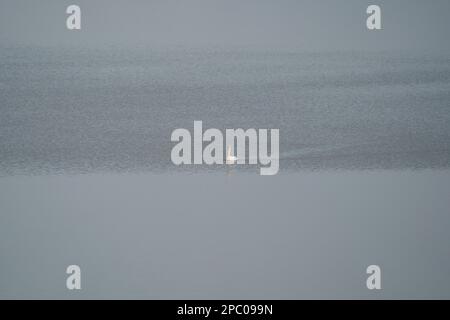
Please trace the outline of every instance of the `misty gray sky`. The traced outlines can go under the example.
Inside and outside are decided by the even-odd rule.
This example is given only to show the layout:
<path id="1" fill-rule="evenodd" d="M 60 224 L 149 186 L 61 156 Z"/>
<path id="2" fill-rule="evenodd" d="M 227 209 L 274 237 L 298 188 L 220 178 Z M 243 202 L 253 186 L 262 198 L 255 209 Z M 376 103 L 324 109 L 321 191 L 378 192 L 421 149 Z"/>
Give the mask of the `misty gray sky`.
<path id="1" fill-rule="evenodd" d="M 404 49 L 409 50 L 448 51 L 450 47 L 448 36 L 450 29 L 450 0 L 393 0 L 389 1 L 375 0 L 219 0 L 193 0 L 183 1 L 161 0 L 68 0 L 0 0 L 0 45 L 59 45 L 96 46 L 104 44 L 145 45 L 156 46 L 161 44 L 198 46 L 203 45 L 259 45 L 272 48 L 294 47 L 309 51 L 320 50 L 389 50 Z M 369 4 L 379 4 L 382 8 L 382 31 L 368 31 L 365 26 L 366 9 Z M 80 5 L 82 10 L 82 31 L 67 31 L 65 23 L 67 18 L 66 7 L 72 4 Z"/>

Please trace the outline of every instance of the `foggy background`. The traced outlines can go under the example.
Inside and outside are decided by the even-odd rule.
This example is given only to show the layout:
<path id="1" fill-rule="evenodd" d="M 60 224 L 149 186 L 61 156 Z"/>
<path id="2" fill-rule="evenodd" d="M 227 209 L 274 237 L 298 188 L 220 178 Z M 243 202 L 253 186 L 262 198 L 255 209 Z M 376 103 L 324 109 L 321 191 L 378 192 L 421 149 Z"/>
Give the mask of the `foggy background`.
<path id="1" fill-rule="evenodd" d="M 138 45 L 241 46 L 288 47 L 299 48 L 306 51 L 327 50 L 406 50 L 448 51 L 450 47 L 448 39 L 450 2 L 446 0 L 423 1 L 419 0 L 366 1 L 356 0 L 339 1 L 335 0 L 314 1 L 282 0 L 278 1 L 260 0 L 230 0 L 226 1 L 206 0 L 174 1 L 170 0 L 150 1 L 101 0 L 57 1 L 46 0 L 36 1 L 14 0 L 0 0 L 0 44 L 56 46 L 66 45 L 83 46 L 99 46 L 109 44 L 124 45 Z M 366 7 L 371 4 L 379 4 L 382 10 L 382 31 L 371 32 L 366 29 Z M 66 28 L 66 8 L 72 4 L 80 5 L 82 12 L 82 32 L 69 32 Z"/>

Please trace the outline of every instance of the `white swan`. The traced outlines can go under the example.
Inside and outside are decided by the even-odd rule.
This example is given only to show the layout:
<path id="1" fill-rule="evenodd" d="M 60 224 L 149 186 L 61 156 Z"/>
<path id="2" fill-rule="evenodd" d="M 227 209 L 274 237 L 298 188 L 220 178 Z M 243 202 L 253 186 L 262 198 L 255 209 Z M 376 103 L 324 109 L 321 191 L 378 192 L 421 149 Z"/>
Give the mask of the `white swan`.
<path id="1" fill-rule="evenodd" d="M 238 158 L 237 157 L 232 155 L 231 152 L 231 147 L 229 144 L 227 148 L 226 159 L 226 163 L 229 164 L 234 164 Z"/>

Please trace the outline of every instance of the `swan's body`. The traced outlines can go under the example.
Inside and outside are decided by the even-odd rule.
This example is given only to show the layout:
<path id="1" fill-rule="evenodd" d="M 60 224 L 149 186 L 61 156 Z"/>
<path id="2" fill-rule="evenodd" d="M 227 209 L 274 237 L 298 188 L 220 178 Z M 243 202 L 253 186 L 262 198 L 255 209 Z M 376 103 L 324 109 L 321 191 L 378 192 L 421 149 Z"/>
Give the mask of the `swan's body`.
<path id="1" fill-rule="evenodd" d="M 231 146 L 229 146 L 227 147 L 226 162 L 228 164 L 233 164 L 237 161 L 237 157 L 232 155 L 231 152 Z"/>

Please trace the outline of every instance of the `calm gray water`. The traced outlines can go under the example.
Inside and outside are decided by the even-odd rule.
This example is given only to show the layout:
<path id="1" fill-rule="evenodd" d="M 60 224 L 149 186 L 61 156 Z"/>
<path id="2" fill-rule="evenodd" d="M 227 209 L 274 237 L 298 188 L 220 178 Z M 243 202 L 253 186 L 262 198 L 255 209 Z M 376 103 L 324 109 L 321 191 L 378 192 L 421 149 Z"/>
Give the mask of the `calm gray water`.
<path id="1" fill-rule="evenodd" d="M 0 298 L 48 298 L 71 299 L 81 298 L 226 299 L 307 299 L 315 298 L 358 299 L 450 299 L 449 210 L 450 170 L 353 171 L 332 171 L 284 173 L 269 177 L 256 174 L 225 175 L 220 173 L 176 174 L 103 174 L 24 176 L 4 177 L 0 179 Z M 66 267 L 73 263 L 82 268 L 82 290 L 69 292 L 66 287 Z M 366 285 L 366 267 L 373 263 L 382 268 L 382 290 L 367 290 Z"/>
<path id="2" fill-rule="evenodd" d="M 117 48 L 91 50 L 29 47 L 0 49 L 0 272 L 0 298 L 204 298 L 270 298 L 450 298 L 449 218 L 450 196 L 450 56 L 394 53 L 308 53 L 240 48 L 223 50 L 174 48 L 125 50 Z M 177 128 L 193 129 L 193 120 L 202 120 L 205 128 L 280 128 L 280 174 L 270 177 L 260 176 L 254 167 L 234 168 L 224 175 L 225 168 L 176 167 L 170 162 L 171 132 Z M 66 269 L 71 263 L 82 266 L 82 290 L 76 292 L 65 289 Z M 382 269 L 382 290 L 369 291 L 365 286 L 367 265 L 378 264 Z M 180 174 L 210 169 L 220 171 L 194 174 Z M 255 170 L 255 174 L 239 174 L 241 170 Z"/>
<path id="3" fill-rule="evenodd" d="M 94 49 L 21 47 L 23 48 L 0 48 L 0 175 L 72 172 L 170 171 L 177 169 L 170 161 L 170 133 L 177 128 L 193 129 L 193 120 L 202 120 L 205 128 L 280 128 L 281 170 L 345 168 L 349 169 L 450 168 L 450 56 L 398 53 L 352 53 L 346 52 L 306 53 L 291 51 L 267 51 L 249 48 L 221 49 L 190 49 L 179 47 L 155 49 L 142 48 L 131 50 L 120 48 Z M 191 166 L 180 169 L 186 171 L 202 169 Z"/>

